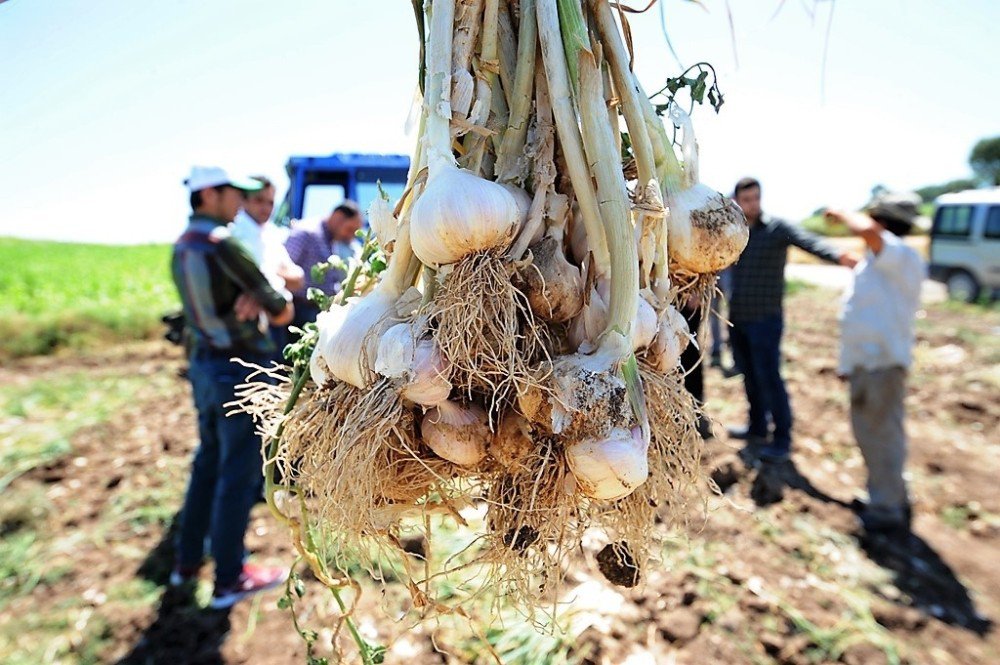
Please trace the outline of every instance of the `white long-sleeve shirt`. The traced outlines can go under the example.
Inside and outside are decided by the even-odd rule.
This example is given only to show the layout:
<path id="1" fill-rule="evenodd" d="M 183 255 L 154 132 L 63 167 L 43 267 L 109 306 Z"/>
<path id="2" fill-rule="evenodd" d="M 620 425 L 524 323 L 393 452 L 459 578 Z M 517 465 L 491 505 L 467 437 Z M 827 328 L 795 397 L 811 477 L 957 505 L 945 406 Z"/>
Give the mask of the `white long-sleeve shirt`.
<path id="1" fill-rule="evenodd" d="M 839 372 L 848 376 L 856 367 L 869 370 L 897 366 L 908 368 L 912 361 L 912 349 L 915 336 L 914 323 L 920 303 L 921 284 L 926 274 L 926 265 L 917 252 L 892 233 L 885 231 L 881 233 L 883 249 L 876 255 L 869 250 L 864 259 L 854 267 L 854 281 L 845 292 L 841 317 L 842 328 Z"/>
<path id="2" fill-rule="evenodd" d="M 230 227 L 231 234 L 248 249 L 261 271 L 272 285 L 283 294 L 287 291 L 284 281 L 278 274 L 283 270 L 294 270 L 294 265 L 283 243 L 287 234 L 269 221 L 262 225 L 258 223 L 245 212 L 241 210 Z"/>

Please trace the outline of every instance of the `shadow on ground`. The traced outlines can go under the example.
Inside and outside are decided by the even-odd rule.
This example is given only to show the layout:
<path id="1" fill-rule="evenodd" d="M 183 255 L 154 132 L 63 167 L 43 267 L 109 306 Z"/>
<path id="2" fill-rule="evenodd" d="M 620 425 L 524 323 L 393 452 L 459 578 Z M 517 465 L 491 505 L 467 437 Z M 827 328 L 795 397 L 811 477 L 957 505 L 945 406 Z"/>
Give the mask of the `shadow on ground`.
<path id="1" fill-rule="evenodd" d="M 173 589 L 169 585 L 169 576 L 173 561 L 173 544 L 180 517 L 175 515 L 160 541 L 148 554 L 136 572 L 138 576 L 165 588 L 158 604 L 156 617 L 127 655 L 117 661 L 118 665 L 151 665 L 183 663 L 193 665 L 222 665 L 221 648 L 231 628 L 230 612 L 203 609 L 195 602 L 193 585 Z"/>
<path id="2" fill-rule="evenodd" d="M 968 590 L 950 567 L 927 542 L 914 533 L 908 531 L 891 534 L 861 534 L 859 538 L 861 545 L 871 560 L 886 569 L 892 571 L 895 585 L 905 595 L 896 602 L 912 606 L 943 622 L 964 628 L 982 637 L 993 630 L 993 620 L 979 613 Z"/>
<path id="3" fill-rule="evenodd" d="M 894 600 L 899 604 L 917 609 L 929 616 L 946 623 L 966 629 L 982 637 L 993 629 L 993 621 L 978 611 L 969 591 L 958 578 L 953 570 L 927 542 L 911 531 L 870 534 L 856 533 L 862 548 L 871 560 L 892 573 L 895 586 L 902 592 L 902 597 Z M 771 464 L 747 461 L 746 455 L 740 455 L 749 470 L 756 469 L 750 493 L 755 504 L 761 507 L 778 503 L 784 499 L 786 489 L 796 489 L 817 500 L 855 511 L 859 506 L 833 497 L 815 487 L 796 467 L 793 462 Z"/>

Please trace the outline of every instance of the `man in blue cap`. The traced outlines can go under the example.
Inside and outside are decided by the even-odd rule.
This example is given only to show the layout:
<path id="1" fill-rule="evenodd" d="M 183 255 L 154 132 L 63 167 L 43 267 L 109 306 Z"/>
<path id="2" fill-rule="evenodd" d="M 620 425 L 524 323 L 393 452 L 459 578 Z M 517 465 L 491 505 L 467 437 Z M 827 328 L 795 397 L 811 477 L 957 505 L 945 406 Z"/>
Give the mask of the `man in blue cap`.
<path id="1" fill-rule="evenodd" d="M 194 167 L 186 181 L 193 212 L 187 227 L 173 247 L 172 272 L 193 343 L 189 371 L 198 418 L 200 442 L 180 518 L 176 564 L 170 580 L 175 587 L 195 580 L 205 557 L 207 539 L 215 565 L 215 586 L 211 603 L 212 609 L 226 609 L 244 597 L 281 584 L 289 571 L 245 563 L 244 537 L 250 513 L 260 490 L 261 443 L 249 414 L 227 415 L 236 387 L 244 381 L 248 371 L 233 358 L 266 366 L 276 351 L 262 318 L 274 325 L 286 325 L 293 317 L 292 302 L 272 287 L 243 245 L 230 235 L 229 226 L 242 206 L 245 193 L 261 189 L 260 181 L 234 178 L 219 167 Z"/>

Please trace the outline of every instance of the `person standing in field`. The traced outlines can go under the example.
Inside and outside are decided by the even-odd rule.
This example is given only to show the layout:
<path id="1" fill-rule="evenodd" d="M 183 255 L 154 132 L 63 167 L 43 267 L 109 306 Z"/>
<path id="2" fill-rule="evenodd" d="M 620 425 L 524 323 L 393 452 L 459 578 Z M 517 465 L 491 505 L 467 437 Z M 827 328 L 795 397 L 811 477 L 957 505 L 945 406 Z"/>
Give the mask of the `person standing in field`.
<path id="1" fill-rule="evenodd" d="M 250 512 L 259 492 L 261 471 L 261 443 L 249 414 L 228 414 L 235 389 L 247 377 L 247 369 L 231 360 L 236 357 L 248 363 L 267 364 L 275 352 L 274 344 L 259 320 L 262 311 L 273 325 L 285 325 L 292 320 L 293 307 L 287 298 L 271 285 L 242 244 L 232 237 L 229 227 L 243 203 L 245 193 L 262 189 L 258 181 L 231 178 L 221 167 L 194 167 L 186 181 L 193 212 L 186 228 L 174 245 L 171 268 L 193 342 L 189 371 L 197 413 L 200 442 L 195 457 L 180 519 L 175 566 L 169 580 L 177 587 L 196 580 L 205 557 L 207 540 L 215 563 L 215 584 L 210 606 L 215 609 L 228 608 L 243 597 L 281 584 L 287 576 L 288 570 L 245 563 L 244 539 Z"/>
<path id="2" fill-rule="evenodd" d="M 284 245 L 285 233 L 270 221 L 274 208 L 275 188 L 271 180 L 263 176 L 254 176 L 250 178 L 262 184 L 261 190 L 247 193 L 243 206 L 230 227 L 233 236 L 245 245 L 264 275 L 275 289 L 284 293 L 301 290 L 305 283 L 304 271 L 292 261 Z M 281 360 L 280 353 L 287 342 L 287 330 L 285 326 L 272 326 L 270 332 L 279 352 L 277 360 Z"/>
<path id="3" fill-rule="evenodd" d="M 356 235 L 362 224 L 362 218 L 358 206 L 352 201 L 343 201 L 326 218 L 312 222 L 305 222 L 293 228 L 285 244 L 291 260 L 304 271 L 305 281 L 303 286 L 292 291 L 296 314 L 293 324 L 301 329 L 307 322 L 315 321 L 319 308 L 307 298 L 308 288 L 317 288 L 330 297 L 341 289 L 341 283 L 346 276 L 343 270 L 329 269 L 322 280 L 315 280 L 312 273 L 313 266 L 329 261 L 333 255 L 345 260 L 360 253 L 361 248 Z"/>
<path id="4" fill-rule="evenodd" d="M 815 236 L 782 220 L 765 215 L 761 209 L 761 184 L 753 178 L 743 178 L 735 186 L 734 199 L 744 212 L 750 226 L 749 242 L 732 270 L 732 297 L 729 303 L 729 318 L 732 325 L 729 337 L 736 368 L 743 373 L 745 390 L 749 406 L 747 426 L 729 428 L 730 437 L 747 440 L 746 452 L 766 462 L 783 462 L 790 456 L 793 415 L 780 367 L 783 324 L 784 271 L 789 246 L 793 245 L 827 262 L 853 267 L 858 260 L 852 254 L 840 252 Z"/>
<path id="5" fill-rule="evenodd" d="M 869 500 L 859 516 L 866 532 L 909 530 L 910 504 L 903 473 L 907 451 L 904 417 L 905 383 L 915 337 L 914 324 L 919 306 L 921 284 L 926 274 L 926 265 L 917 252 L 902 240 L 913 228 L 919 217 L 917 195 L 887 194 L 875 200 L 863 213 L 828 211 L 825 216 L 832 221 L 845 224 L 850 231 L 864 240 L 868 252 L 854 270 L 853 284 L 845 292 L 841 317 L 842 332 L 838 374 L 849 381 L 851 421 L 854 434 L 867 467 Z"/>

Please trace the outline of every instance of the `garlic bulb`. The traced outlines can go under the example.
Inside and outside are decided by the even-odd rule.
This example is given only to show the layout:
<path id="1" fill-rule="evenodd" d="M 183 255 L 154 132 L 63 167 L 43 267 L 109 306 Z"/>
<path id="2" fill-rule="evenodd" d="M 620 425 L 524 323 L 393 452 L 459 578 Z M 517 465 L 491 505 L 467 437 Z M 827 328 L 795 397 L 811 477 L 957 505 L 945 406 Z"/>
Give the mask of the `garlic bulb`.
<path id="1" fill-rule="evenodd" d="M 490 455 L 503 467 L 509 469 L 515 468 L 525 461 L 530 455 L 535 446 L 530 434 L 530 425 L 526 420 L 514 411 L 509 411 L 504 414 L 490 443 L 489 450 Z"/>
<path id="2" fill-rule="evenodd" d="M 398 223 L 388 202 L 377 194 L 370 204 L 367 213 L 369 226 L 377 239 L 380 247 L 387 257 L 391 255 L 395 241 L 398 227 Z"/>
<path id="3" fill-rule="evenodd" d="M 693 343 L 693 337 L 690 333 L 686 318 L 671 304 L 661 313 L 656 336 L 649 350 L 647 358 L 654 368 L 661 372 L 665 372 L 676 367 L 680 364 L 681 355 L 689 343 Z"/>
<path id="4" fill-rule="evenodd" d="M 325 358 L 323 350 L 329 346 L 331 339 L 339 330 L 347 313 L 347 308 L 339 305 L 333 305 L 330 310 L 321 312 L 317 316 L 316 321 L 319 333 L 319 338 L 310 359 L 310 372 L 312 380 L 319 386 L 323 386 L 330 380 L 334 378 Z"/>
<path id="5" fill-rule="evenodd" d="M 331 325 L 324 338 L 324 326 L 320 325 L 320 342 L 316 348 L 333 376 L 359 388 L 367 387 L 371 377 L 370 369 L 377 355 L 377 345 L 382 332 L 395 322 L 395 303 L 398 296 L 388 289 L 377 289 L 372 292 L 341 307 L 343 318 L 335 330 Z"/>
<path id="6" fill-rule="evenodd" d="M 460 466 L 476 466 L 486 454 L 486 446 L 490 439 L 487 413 L 476 404 L 462 405 L 453 402 L 445 401 L 428 411 L 424 416 L 421 423 L 422 439 L 438 456 Z"/>
<path id="7" fill-rule="evenodd" d="M 609 351 L 598 349 L 593 355 L 575 354 L 557 357 L 547 369 L 544 388 L 531 386 L 518 395 L 518 407 L 526 419 L 545 432 L 562 435 L 571 440 L 604 437 L 614 427 L 628 427 L 635 423 L 627 395 L 626 383 L 612 369 L 628 351 L 625 347 L 629 342 L 624 336 L 613 333 L 608 335 L 610 347 L 619 346 Z"/>
<path id="8" fill-rule="evenodd" d="M 513 197 L 518 210 L 518 221 L 519 227 L 524 224 L 532 205 L 532 198 L 524 189 L 504 182 L 503 186 Z"/>
<path id="9" fill-rule="evenodd" d="M 586 440 L 567 446 L 566 453 L 569 466 L 576 479 L 579 491 L 589 497 L 600 500 L 617 500 L 629 495 L 648 478 L 648 442 L 644 440 L 639 427 L 629 429 L 615 428 L 604 438 Z"/>
<path id="10" fill-rule="evenodd" d="M 707 186 L 699 183 L 671 196 L 669 214 L 669 242 L 668 247 L 670 260 L 679 267 L 698 274 L 718 272 L 736 261 L 747 244 L 749 237 L 749 229 L 742 211 L 732 200 Z"/>
<path id="11" fill-rule="evenodd" d="M 657 332 L 657 315 L 655 310 L 648 300 L 640 295 L 634 325 L 632 329 L 632 338 L 635 351 L 636 350 L 647 347 L 652 343 Z"/>
<path id="12" fill-rule="evenodd" d="M 393 326 L 384 332 L 379 341 L 374 368 L 378 374 L 391 378 L 401 379 L 403 383 L 400 393 L 405 399 L 424 406 L 434 406 L 448 399 L 452 386 L 448 378 L 449 365 L 432 340 L 428 338 L 418 339 L 413 324 L 402 323 Z"/>
<path id="13" fill-rule="evenodd" d="M 674 124 L 683 128 L 684 178 L 682 187 L 668 186 L 667 201 L 669 207 L 668 226 L 669 231 L 668 252 L 670 260 L 680 268 L 699 274 L 718 272 L 736 261 L 748 242 L 749 228 L 743 212 L 732 200 L 698 181 L 698 149 L 690 117 L 675 104 L 670 104 L 669 114 Z"/>
<path id="14" fill-rule="evenodd" d="M 568 321 L 579 313 L 583 305 L 583 281 L 579 268 L 569 263 L 565 257 L 561 244 L 557 239 L 550 236 L 530 246 L 532 264 L 523 269 L 524 290 L 532 310 L 538 316 L 549 321 L 560 322 Z"/>
<path id="15" fill-rule="evenodd" d="M 567 335 L 571 344 L 582 353 L 589 353 L 596 345 L 598 336 L 603 332 L 607 324 L 609 307 L 607 292 L 607 282 L 603 281 L 591 290 L 589 302 L 585 304 L 578 316 L 571 322 Z M 631 326 L 631 336 L 634 350 L 648 347 L 652 342 L 657 332 L 657 316 L 655 310 L 645 298 L 641 296 L 637 300 L 637 310 Z"/>
<path id="16" fill-rule="evenodd" d="M 430 179 L 426 189 L 413 206 L 411 216 L 411 239 L 414 253 L 425 265 L 436 266 L 453 263 L 474 252 L 506 246 L 514 237 L 519 227 L 520 211 L 516 198 L 503 186 L 484 179 L 466 170 L 448 166 Z"/>
<path id="17" fill-rule="evenodd" d="M 594 348 L 598 337 L 604 329 L 607 322 L 608 312 L 608 281 L 602 281 L 590 289 L 589 297 L 579 313 L 572 321 L 567 332 L 567 336 L 572 348 L 584 353 L 590 352 Z"/>

